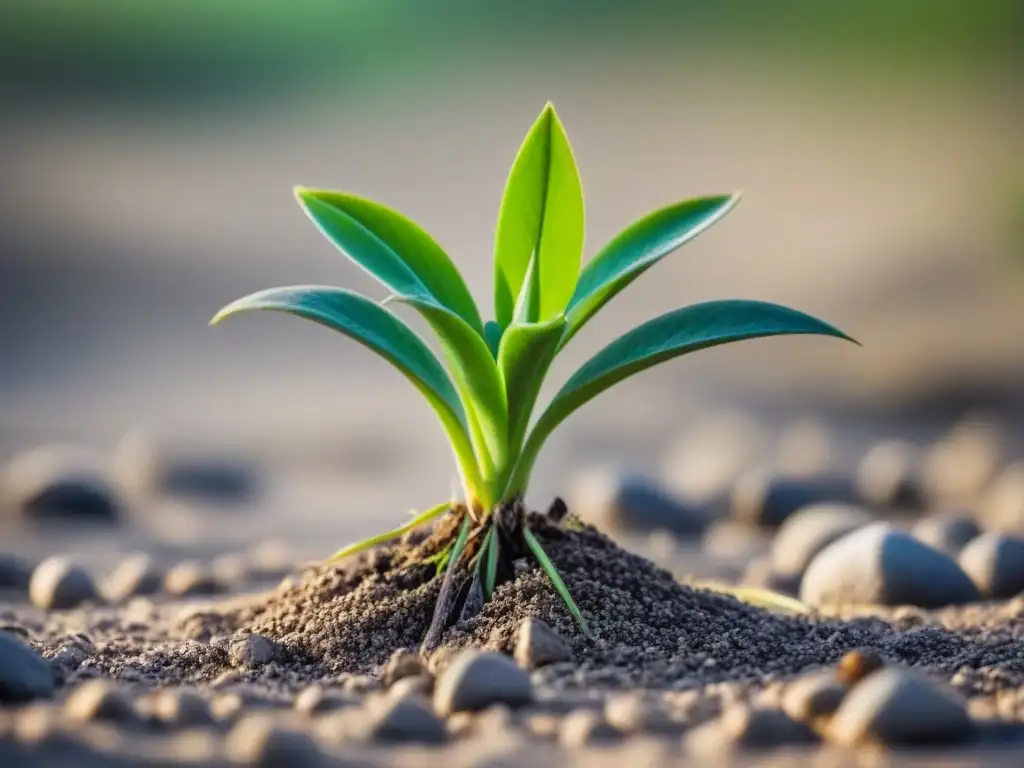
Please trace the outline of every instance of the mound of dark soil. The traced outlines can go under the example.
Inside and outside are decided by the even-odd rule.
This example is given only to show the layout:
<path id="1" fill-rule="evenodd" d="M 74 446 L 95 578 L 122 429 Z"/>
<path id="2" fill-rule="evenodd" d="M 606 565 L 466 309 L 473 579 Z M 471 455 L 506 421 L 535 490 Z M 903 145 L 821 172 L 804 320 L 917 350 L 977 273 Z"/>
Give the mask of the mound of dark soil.
<path id="1" fill-rule="evenodd" d="M 443 642 L 448 648 L 474 645 L 511 651 L 520 622 L 529 615 L 544 619 L 575 646 L 576 663 L 556 665 L 542 673 L 554 685 L 642 686 L 684 688 L 721 680 L 759 679 L 837 660 L 845 651 L 857 647 L 875 647 L 884 657 L 951 674 L 958 671 L 967 688 L 976 669 L 993 668 L 1002 676 L 1024 677 L 1024 641 L 1003 634 L 994 644 L 983 637 L 963 635 L 934 626 L 920 626 L 904 631 L 878 618 L 845 622 L 772 614 L 718 594 L 684 586 L 650 562 L 624 550 L 591 527 L 568 531 L 541 525 L 538 536 L 563 577 L 596 637 L 584 638 L 542 571 L 529 559 L 517 560 L 515 579 L 499 587 L 479 615 L 447 629 Z M 441 582 L 432 566 L 417 563 L 450 534 L 450 528 L 428 537 L 401 541 L 344 567 L 323 567 L 306 572 L 296 580 L 231 613 L 193 617 L 203 631 L 216 634 L 241 629 L 273 638 L 288 649 L 292 665 L 321 674 L 373 672 L 398 648 L 418 648 L 429 625 Z"/>

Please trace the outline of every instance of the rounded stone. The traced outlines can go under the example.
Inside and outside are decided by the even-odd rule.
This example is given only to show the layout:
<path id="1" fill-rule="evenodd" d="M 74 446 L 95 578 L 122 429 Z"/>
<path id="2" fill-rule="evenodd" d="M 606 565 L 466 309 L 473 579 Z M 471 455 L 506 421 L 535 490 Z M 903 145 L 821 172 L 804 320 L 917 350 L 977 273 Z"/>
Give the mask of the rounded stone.
<path id="1" fill-rule="evenodd" d="M 462 711 L 477 711 L 495 704 L 505 704 L 511 707 L 525 706 L 533 700 L 532 686 L 529 675 L 506 656 L 499 653 L 470 650 L 458 654 L 443 671 L 436 682 L 434 694 L 434 706 L 437 712 L 443 716 Z"/>
<path id="2" fill-rule="evenodd" d="M 772 542 L 771 559 L 773 569 L 780 574 L 802 574 L 816 555 L 830 544 L 849 533 L 874 521 L 873 515 L 863 508 L 855 505 L 836 503 L 822 503 L 806 507 L 793 514 L 781 525 Z"/>
<path id="3" fill-rule="evenodd" d="M 831 717 L 841 704 L 846 692 L 845 686 L 839 682 L 831 672 L 823 671 L 802 676 L 788 684 L 782 694 L 781 707 L 786 714 L 794 720 L 810 724 L 822 718 Z"/>
<path id="4" fill-rule="evenodd" d="M 83 683 L 72 692 L 65 703 L 64 710 L 70 720 L 81 723 L 101 720 L 121 724 L 135 723 L 138 718 L 136 711 L 131 700 L 107 680 L 95 679 Z"/>
<path id="5" fill-rule="evenodd" d="M 836 669 L 836 680 L 841 684 L 851 688 L 865 678 L 884 667 L 884 661 L 876 650 L 869 648 L 861 648 L 846 652 L 840 659 Z"/>
<path id="6" fill-rule="evenodd" d="M 576 710 L 564 717 L 559 729 L 559 742 L 563 747 L 572 748 L 578 748 L 595 745 L 607 745 L 616 743 L 622 740 L 624 734 L 608 722 L 602 713 L 588 708 Z"/>
<path id="7" fill-rule="evenodd" d="M 1003 438 L 998 427 L 991 420 L 972 416 L 957 425 L 928 451 L 923 460 L 922 471 L 924 484 L 930 498 L 953 503 L 970 502 L 982 492 L 995 475 L 1001 459 Z"/>
<path id="8" fill-rule="evenodd" d="M 121 516 L 121 504 L 109 480 L 104 460 L 96 452 L 79 446 L 55 445 L 34 449 L 13 459 L 0 480 L 0 487 L 6 506 L 19 511 L 23 517 L 33 520 L 85 520 L 111 522 Z"/>
<path id="9" fill-rule="evenodd" d="M 672 497 L 653 480 L 637 474 L 612 474 L 601 472 L 592 472 L 574 481 L 570 496 L 572 508 L 585 520 L 607 530 L 637 533 L 649 533 L 656 530 L 666 531 L 679 536 L 699 536 L 711 520 L 702 510 L 682 504 Z"/>
<path id="10" fill-rule="evenodd" d="M 220 586 L 212 572 L 197 561 L 188 560 L 174 565 L 165 573 L 163 581 L 163 591 L 171 597 L 211 596 L 219 592 Z"/>
<path id="11" fill-rule="evenodd" d="M 295 697 L 292 707 L 298 712 L 305 715 L 320 714 L 349 708 L 358 703 L 356 699 L 338 690 L 331 690 L 319 685 L 311 685 L 300 691 Z"/>
<path id="12" fill-rule="evenodd" d="M 972 540 L 981 534 L 981 529 L 977 523 L 972 517 L 962 514 L 944 514 L 931 516 L 920 520 L 913 528 L 911 532 L 917 539 L 937 550 L 954 557 Z"/>
<path id="13" fill-rule="evenodd" d="M 0 552 L 0 590 L 8 590 L 20 592 L 27 591 L 33 568 L 28 562 L 14 555 Z"/>
<path id="14" fill-rule="evenodd" d="M 535 617 L 529 617 L 521 623 L 518 631 L 514 655 L 517 662 L 526 669 L 532 669 L 558 662 L 571 661 L 574 657 L 572 649 L 566 641 L 552 628 L 545 622 Z"/>
<path id="15" fill-rule="evenodd" d="M 369 733 L 374 740 L 382 742 L 397 743 L 440 744 L 447 740 L 447 731 L 444 722 L 430 708 L 427 702 L 417 698 L 395 698 L 387 697 L 381 705 L 369 715 Z"/>
<path id="16" fill-rule="evenodd" d="M 144 553 L 136 553 L 127 556 L 121 561 L 103 582 L 102 591 L 106 599 L 113 603 L 122 603 L 136 596 L 148 596 L 158 593 L 162 587 L 164 575 L 155 565 L 151 557 Z"/>
<path id="17" fill-rule="evenodd" d="M 256 669 L 281 658 L 283 649 L 275 642 L 261 635 L 251 634 L 233 639 L 229 647 L 229 657 L 233 666 L 249 669 Z"/>
<path id="18" fill-rule="evenodd" d="M 63 610 L 75 608 L 86 602 L 98 600 L 97 590 L 92 578 L 85 570 L 66 557 L 54 556 L 42 561 L 33 571 L 29 586 L 29 595 L 32 602 L 38 607 L 49 610 Z"/>
<path id="19" fill-rule="evenodd" d="M 755 469 L 743 475 L 734 486 L 731 500 L 732 516 L 736 519 L 765 528 L 778 528 L 784 521 L 798 510 L 811 505 L 827 502 L 857 503 L 857 496 L 850 480 L 841 476 L 826 475 L 810 478 L 805 478 L 783 475 L 764 469 Z"/>
<path id="20" fill-rule="evenodd" d="M 672 719 L 666 710 L 642 695 L 635 693 L 621 693 L 609 698 L 604 707 L 604 717 L 611 726 L 624 733 L 637 734 L 680 735 L 684 729 L 683 724 Z"/>
<path id="21" fill-rule="evenodd" d="M 684 745 L 688 753 L 701 757 L 710 758 L 740 750 L 759 750 L 813 744 L 819 740 L 816 734 L 805 724 L 796 721 L 780 709 L 742 704 L 736 704 L 726 708 L 719 718 L 694 728 L 684 736 Z"/>
<path id="22" fill-rule="evenodd" d="M 973 602 L 981 598 L 978 589 L 954 560 L 885 523 L 874 523 L 845 535 L 820 551 L 805 571 L 800 593 L 801 601 L 811 606 L 874 605 L 910 605 L 923 608 L 936 608 Z"/>
<path id="23" fill-rule="evenodd" d="M 832 719 L 828 731 L 829 739 L 843 745 L 852 745 L 869 741 L 889 745 L 905 745 L 961 742 L 974 735 L 975 728 L 964 703 L 951 688 L 937 683 L 915 671 L 898 667 L 887 667 L 863 680 L 849 692 Z"/>
<path id="24" fill-rule="evenodd" d="M 1024 535 L 1024 460 L 1009 465 L 1000 473 L 986 493 L 982 509 L 985 522 L 989 528 L 1007 533 Z"/>
<path id="25" fill-rule="evenodd" d="M 997 599 L 1011 598 L 1024 591 L 1024 539 L 1012 537 L 997 533 L 986 533 L 977 537 L 963 548 L 959 557 L 959 564 L 986 598 Z"/>
<path id="26" fill-rule="evenodd" d="M 382 676 L 382 682 L 386 687 L 390 687 L 402 678 L 421 675 L 426 671 L 424 660 L 417 652 L 407 649 L 397 649 L 389 658 L 383 667 Z"/>
<path id="27" fill-rule="evenodd" d="M 886 440 L 878 443 L 871 448 L 862 459 L 857 472 L 857 487 L 864 500 L 875 507 L 913 511 L 919 510 L 926 504 L 921 479 L 921 457 L 919 449 L 909 443 L 899 440 Z"/>
<path id="28" fill-rule="evenodd" d="M 297 730 L 276 725 L 272 716 L 261 714 L 255 714 L 242 718 L 232 729 L 225 742 L 225 752 L 231 762 L 259 768 L 302 768 L 320 765 L 322 756 L 318 745 L 310 735 Z"/>
<path id="29" fill-rule="evenodd" d="M 163 690 L 156 694 L 152 702 L 152 711 L 157 720 L 165 725 L 183 728 L 196 727 L 211 725 L 215 722 L 208 703 L 204 698 L 194 691 L 184 690 Z"/>
<path id="30" fill-rule="evenodd" d="M 15 703 L 30 701 L 34 699 L 51 697 L 55 689 L 54 673 L 51 664 L 20 639 L 6 631 L 0 631 L 0 702 Z"/>

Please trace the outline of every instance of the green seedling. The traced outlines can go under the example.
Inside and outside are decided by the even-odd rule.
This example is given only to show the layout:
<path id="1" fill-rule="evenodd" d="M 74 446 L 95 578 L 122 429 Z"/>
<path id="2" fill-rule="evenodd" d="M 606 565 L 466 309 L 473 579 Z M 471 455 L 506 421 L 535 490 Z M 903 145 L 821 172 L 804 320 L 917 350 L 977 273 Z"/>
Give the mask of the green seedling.
<path id="1" fill-rule="evenodd" d="M 511 167 L 499 211 L 494 248 L 494 320 L 484 321 L 458 269 L 440 245 L 416 223 L 381 204 L 349 193 L 297 187 L 294 194 L 310 219 L 338 249 L 384 285 L 391 294 L 381 303 L 338 287 L 308 285 L 266 289 L 233 302 L 216 314 L 211 325 L 240 312 L 269 309 L 305 318 L 344 334 L 374 351 L 398 369 L 428 400 L 449 440 L 465 498 L 435 506 L 394 530 L 340 550 L 335 557 L 344 557 L 398 537 L 449 512 L 461 516 L 456 537 L 431 560 L 445 580 L 431 633 L 441 632 L 458 604 L 488 600 L 501 580 L 509 578 L 510 557 L 532 557 L 542 567 L 584 633 L 588 625 L 531 527 L 540 523 L 526 514 L 522 501 L 540 451 L 555 429 L 572 413 L 620 381 L 670 359 L 705 348 L 747 339 L 788 334 L 815 334 L 849 339 L 841 331 L 804 313 L 773 304 L 746 300 L 711 301 L 677 309 L 640 325 L 606 346 L 573 374 L 536 418 L 532 419 L 542 382 L 555 357 L 605 304 L 665 256 L 713 225 L 736 205 L 739 195 L 716 195 L 682 201 L 646 215 L 627 227 L 583 266 L 584 204 L 580 179 L 569 141 L 552 106 L 548 104 L 528 133 Z M 436 336 L 447 368 L 416 333 L 391 310 L 397 304 L 416 310 Z M 465 564 L 459 557 L 473 549 Z"/>

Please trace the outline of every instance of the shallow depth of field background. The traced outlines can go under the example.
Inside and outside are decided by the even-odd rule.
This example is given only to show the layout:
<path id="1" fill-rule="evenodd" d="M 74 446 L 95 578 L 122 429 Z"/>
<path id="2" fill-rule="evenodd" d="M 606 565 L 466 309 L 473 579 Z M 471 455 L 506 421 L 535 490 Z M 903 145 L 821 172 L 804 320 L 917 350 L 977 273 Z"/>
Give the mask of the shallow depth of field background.
<path id="1" fill-rule="evenodd" d="M 259 461 L 274 482 L 263 511 L 178 518 L 168 510 L 140 516 L 134 528 L 144 542 L 175 540 L 194 548 L 220 537 L 277 536 L 313 555 L 448 495 L 453 468 L 429 408 L 403 378 L 352 341 L 283 316 L 247 316 L 211 330 L 205 324 L 217 307 L 245 293 L 280 283 L 330 283 L 385 295 L 317 233 L 290 196 L 294 183 L 346 189 L 387 202 L 423 224 L 453 255 L 487 315 L 491 305 L 491 238 L 506 171 L 526 130 L 548 99 L 554 102 L 574 144 L 587 198 L 587 256 L 641 213 L 687 196 L 743 189 L 745 200 L 726 220 L 644 276 L 589 325 L 554 368 L 547 392 L 599 347 L 634 324 L 687 302 L 743 296 L 787 303 L 830 320 L 863 342 L 863 349 L 820 338 L 768 340 L 700 353 L 643 375 L 587 406 L 552 441 L 539 468 L 533 501 L 542 506 L 580 470 L 607 463 L 658 473 L 665 452 L 684 431 L 725 407 L 753 415 L 771 430 L 804 418 L 822 418 L 852 457 L 873 437 L 906 433 L 924 441 L 964 413 L 990 413 L 1019 438 L 1024 399 L 1024 48 L 1024 14 L 1015 0 L 866 2 L 549 2 L 180 0 L 148 3 L 52 0 L 0 4 L 0 461 L 39 443 L 73 442 L 109 451 L 133 428 Z M 102 552 L 110 535 L 88 535 L 76 544 Z M 18 529 L 3 536 L 33 546 L 33 533 Z"/>

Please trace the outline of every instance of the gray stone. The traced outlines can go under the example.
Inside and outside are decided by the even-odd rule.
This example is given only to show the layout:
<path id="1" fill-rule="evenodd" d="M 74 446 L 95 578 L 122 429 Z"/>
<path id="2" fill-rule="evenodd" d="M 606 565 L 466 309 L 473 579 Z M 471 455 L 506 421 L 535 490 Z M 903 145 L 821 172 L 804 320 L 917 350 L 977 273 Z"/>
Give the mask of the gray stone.
<path id="1" fill-rule="evenodd" d="M 194 691 L 186 690 L 171 690 L 157 691 L 152 702 L 152 711 L 155 718 L 165 725 L 182 728 L 208 726 L 215 722 L 208 703 L 204 698 Z"/>
<path id="2" fill-rule="evenodd" d="M 808 725 L 796 721 L 780 709 L 765 707 L 753 707 L 742 704 L 736 704 L 726 708 L 720 717 L 690 730 L 684 737 L 684 750 L 695 756 L 706 758 L 727 754 L 737 750 L 766 750 L 792 746 L 809 745 L 819 741 L 818 736 Z"/>
<path id="3" fill-rule="evenodd" d="M 981 529 L 975 520 L 966 515 L 947 514 L 933 516 L 922 519 L 914 526 L 911 532 L 919 540 L 937 550 L 945 553 L 953 557 L 957 557 L 962 549 L 972 540 L 981 534 Z"/>
<path id="4" fill-rule="evenodd" d="M 26 561 L 13 555 L 0 552 L 0 590 L 27 591 L 31 576 L 32 566 Z"/>
<path id="5" fill-rule="evenodd" d="M 885 523 L 874 523 L 844 536 L 823 549 L 813 560 L 805 572 L 801 587 L 801 601 L 813 606 L 838 605 L 909 605 L 925 608 L 935 608 L 972 602 L 980 599 L 980 593 L 970 579 L 952 559 Z"/>
<path id="6" fill-rule="evenodd" d="M 33 571 L 29 587 L 30 600 L 38 607 L 49 610 L 62 610 L 75 608 L 85 602 L 97 600 L 98 596 L 97 590 L 92 578 L 84 569 L 65 557 L 53 556 L 42 561 Z"/>
<path id="7" fill-rule="evenodd" d="M 986 598 L 997 599 L 1011 598 L 1024 591 L 1024 539 L 1012 537 L 997 533 L 987 533 L 977 537 L 964 547 L 959 557 L 959 564 L 971 578 Z"/>
<path id="8" fill-rule="evenodd" d="M 215 594 L 220 590 L 220 586 L 212 572 L 197 561 L 184 561 L 173 566 L 166 572 L 163 582 L 163 589 L 169 596 L 176 597 L 209 596 Z"/>
<path id="9" fill-rule="evenodd" d="M 399 743 L 438 744 L 447 740 L 447 731 L 444 723 L 430 708 L 427 702 L 416 698 L 394 698 L 388 697 L 375 711 L 371 712 L 369 720 L 369 732 L 373 739 L 380 742 Z"/>
<path id="10" fill-rule="evenodd" d="M 674 499 L 651 479 L 633 474 L 592 473 L 577 480 L 570 495 L 572 508 L 586 521 L 605 529 L 624 532 L 647 533 L 656 530 L 668 531 L 678 536 L 699 536 L 710 522 L 709 516 L 698 508 L 685 505 Z"/>
<path id="11" fill-rule="evenodd" d="M 808 674 L 800 677 L 788 684 L 783 692 L 781 706 L 784 712 L 795 721 L 811 724 L 818 719 L 831 717 L 841 704 L 846 693 L 846 689 L 829 670 Z"/>
<path id="12" fill-rule="evenodd" d="M 417 652 L 406 649 L 397 649 L 389 658 L 385 664 L 381 675 L 383 684 L 388 688 L 401 679 L 407 677 L 421 675 L 426 671 L 424 660 Z"/>
<path id="13" fill-rule="evenodd" d="M 163 582 L 163 573 L 157 568 L 148 554 L 142 553 L 135 553 L 124 558 L 103 582 L 102 591 L 106 599 L 113 603 L 121 603 L 137 596 L 148 596 L 160 592 Z"/>
<path id="14" fill-rule="evenodd" d="M 571 661 L 574 657 L 572 649 L 569 645 L 556 631 L 543 621 L 535 617 L 527 617 L 519 627 L 514 655 L 517 662 L 524 668 L 533 669 L 550 664 L 566 661 Z"/>
<path id="15" fill-rule="evenodd" d="M 123 725 L 137 722 L 138 716 L 131 700 L 107 680 L 93 679 L 82 684 L 74 690 L 65 702 L 64 711 L 70 720 L 81 723 L 103 720 Z"/>
<path id="16" fill-rule="evenodd" d="M 805 478 L 782 475 L 762 469 L 756 469 L 745 474 L 739 479 L 734 487 L 731 500 L 732 516 L 736 519 L 755 525 L 771 529 L 779 527 L 786 519 L 798 510 L 811 505 L 828 502 L 855 504 L 859 501 L 851 480 L 844 477 L 826 475 L 810 478 Z"/>
<path id="17" fill-rule="evenodd" d="M 254 714 L 241 719 L 232 729 L 225 741 L 225 753 L 231 762 L 257 768 L 303 768 L 320 765 L 322 756 L 318 745 L 310 735 L 301 731 L 276 725 L 272 717 L 264 714 Z"/>
<path id="18" fill-rule="evenodd" d="M 684 725 L 672 719 L 666 710 L 639 693 L 624 693 L 611 696 L 604 706 L 604 717 L 611 726 L 624 733 L 636 734 L 679 735 L 684 731 Z"/>
<path id="19" fill-rule="evenodd" d="M 443 717 L 461 711 L 478 711 L 494 704 L 502 703 L 512 707 L 522 706 L 530 703 L 533 697 L 532 686 L 529 675 L 506 656 L 498 653 L 469 650 L 458 654 L 444 670 L 436 682 L 434 694 L 434 707 Z"/>
<path id="20" fill-rule="evenodd" d="M 229 647 L 229 655 L 232 665 L 243 668 L 256 669 L 281 658 L 283 650 L 277 643 L 261 635 L 253 634 L 233 639 Z"/>
<path id="21" fill-rule="evenodd" d="M 33 520 L 85 520 L 109 522 L 119 519 L 121 512 L 121 505 L 107 475 L 105 463 L 95 452 L 80 447 L 55 445 L 38 448 L 21 455 L 11 461 L 0 484 L 7 507 L 17 510 L 23 517 Z"/>
<path id="22" fill-rule="evenodd" d="M 608 722 L 602 713 L 589 709 L 581 709 L 572 712 L 563 719 L 559 731 L 559 741 L 562 746 L 569 748 L 577 748 L 594 745 L 604 745 L 613 744 L 622 740 L 623 733 Z"/>
<path id="23" fill-rule="evenodd" d="M 838 744 L 851 745 L 868 741 L 891 745 L 925 744 L 959 742 L 969 739 L 974 735 L 975 727 L 967 712 L 965 704 L 951 688 L 937 683 L 913 670 L 890 666 L 867 677 L 850 691 L 832 719 L 827 736 Z"/>
<path id="24" fill-rule="evenodd" d="M 982 510 L 985 522 L 990 529 L 1024 536 L 1024 460 L 1020 460 L 1006 467 L 994 481 L 985 496 Z"/>
<path id="25" fill-rule="evenodd" d="M 898 440 L 888 440 L 877 443 L 864 456 L 858 469 L 857 486 L 861 495 L 866 502 L 876 507 L 914 511 L 920 510 L 926 504 L 921 477 L 921 457 L 919 449 L 908 443 Z"/>
<path id="26" fill-rule="evenodd" d="M 779 574 L 802 574 L 816 555 L 828 545 L 845 535 L 872 522 L 874 518 L 867 510 L 855 505 L 835 503 L 823 503 L 806 507 L 791 515 L 779 528 L 772 543 L 771 556 L 773 569 Z"/>
<path id="27" fill-rule="evenodd" d="M 40 698 L 48 698 L 53 695 L 55 688 L 54 674 L 50 663 L 17 637 L 5 631 L 0 631 L 0 702 L 22 702 Z"/>

